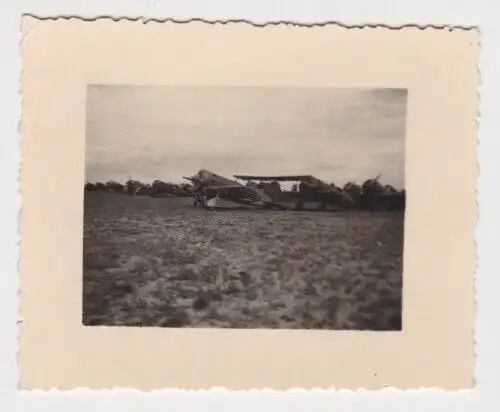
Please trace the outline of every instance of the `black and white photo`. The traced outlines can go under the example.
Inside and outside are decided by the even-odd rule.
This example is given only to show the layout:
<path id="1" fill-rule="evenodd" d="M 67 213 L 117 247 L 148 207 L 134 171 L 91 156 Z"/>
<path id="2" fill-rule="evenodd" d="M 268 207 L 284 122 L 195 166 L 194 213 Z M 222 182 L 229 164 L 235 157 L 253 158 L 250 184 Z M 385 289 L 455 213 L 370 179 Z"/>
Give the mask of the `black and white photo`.
<path id="1" fill-rule="evenodd" d="M 402 270 L 405 198 L 404 169 L 406 102 L 406 89 L 358 89 L 293 87 L 125 86 L 90 85 L 87 92 L 86 175 L 84 215 L 83 321 L 86 325 L 241 328 L 396 330 L 402 329 Z"/>
<path id="2" fill-rule="evenodd" d="M 277 22 L 256 27 L 248 22 L 202 22 L 54 19 L 23 18 L 22 97 L 20 192 L 22 205 L 19 222 L 19 366 L 21 388 L 54 390 L 132 388 L 138 392 L 165 388 L 247 390 L 330 389 L 437 388 L 452 390 L 474 386 L 476 296 L 477 130 L 479 32 L 472 29 L 421 27 L 343 26 L 331 23 L 308 26 Z"/>

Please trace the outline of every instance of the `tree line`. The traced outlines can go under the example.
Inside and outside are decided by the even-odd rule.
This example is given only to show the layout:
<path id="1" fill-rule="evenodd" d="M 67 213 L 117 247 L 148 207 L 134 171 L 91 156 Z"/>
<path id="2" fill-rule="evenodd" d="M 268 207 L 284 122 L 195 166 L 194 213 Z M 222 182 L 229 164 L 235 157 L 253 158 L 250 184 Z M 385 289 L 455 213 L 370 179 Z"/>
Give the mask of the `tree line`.
<path id="1" fill-rule="evenodd" d="M 189 196 L 191 193 L 192 187 L 189 183 L 176 184 L 165 182 L 157 179 L 150 183 L 144 183 L 137 180 L 129 180 L 124 184 L 111 180 L 106 182 L 86 183 L 85 186 L 85 191 L 97 191 L 117 193 L 122 193 L 134 195 L 140 195 L 159 196 L 166 195 Z"/>
<path id="2" fill-rule="evenodd" d="M 406 195 L 405 190 L 399 190 L 390 185 L 381 183 L 378 177 L 365 180 L 361 185 L 354 182 L 348 182 L 342 186 L 338 186 L 333 183 L 329 185 L 347 193 L 354 201 L 358 205 L 362 208 L 377 209 L 405 209 Z M 148 196 L 156 197 L 175 196 L 186 197 L 192 195 L 192 185 L 188 183 L 176 184 L 165 182 L 158 179 L 150 183 L 144 183 L 140 181 L 130 179 L 124 184 L 112 180 L 105 182 L 85 183 L 85 191 L 96 191 Z M 294 184 L 290 192 L 282 192 L 286 196 L 287 193 L 291 196 L 300 191 L 300 185 Z M 277 190 L 281 191 L 278 182 L 267 183 L 261 182 L 256 185 L 263 189 L 266 185 L 277 186 Z"/>

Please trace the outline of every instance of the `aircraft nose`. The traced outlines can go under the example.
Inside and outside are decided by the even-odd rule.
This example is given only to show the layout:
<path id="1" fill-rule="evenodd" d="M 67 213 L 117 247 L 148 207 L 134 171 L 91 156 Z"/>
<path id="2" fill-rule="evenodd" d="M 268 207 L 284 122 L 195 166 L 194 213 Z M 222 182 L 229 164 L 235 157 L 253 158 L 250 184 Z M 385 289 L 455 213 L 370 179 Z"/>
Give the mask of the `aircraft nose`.
<path id="1" fill-rule="evenodd" d="M 191 181 L 195 188 L 195 189 L 199 189 L 204 185 L 207 178 L 206 174 L 201 171 L 196 174 L 190 177 L 186 177 L 184 176 L 185 179 Z"/>
<path id="2" fill-rule="evenodd" d="M 199 174 L 196 174 L 192 176 L 187 178 L 187 179 L 191 181 L 194 186 L 195 189 L 197 189 L 201 188 L 203 184 L 203 180 Z"/>

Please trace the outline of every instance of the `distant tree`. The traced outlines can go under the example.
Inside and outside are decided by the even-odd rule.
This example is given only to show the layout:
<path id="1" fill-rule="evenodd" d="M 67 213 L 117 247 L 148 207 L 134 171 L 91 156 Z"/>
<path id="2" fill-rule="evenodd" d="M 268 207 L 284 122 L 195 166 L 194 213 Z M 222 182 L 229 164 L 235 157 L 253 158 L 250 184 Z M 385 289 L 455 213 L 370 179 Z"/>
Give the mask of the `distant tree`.
<path id="1" fill-rule="evenodd" d="M 86 191 L 90 191 L 94 190 L 95 186 L 94 184 L 90 183 L 86 183 L 84 189 Z"/>
<path id="2" fill-rule="evenodd" d="M 369 179 L 364 182 L 362 186 L 363 193 L 369 195 L 378 195 L 385 192 L 385 188 L 379 181 L 379 177 L 378 177 L 376 178 Z"/>
<path id="3" fill-rule="evenodd" d="M 350 195 L 351 198 L 357 203 L 359 203 L 361 199 L 362 194 L 362 190 L 361 186 L 360 186 L 354 182 L 348 182 L 343 186 L 343 190 Z"/>
<path id="4" fill-rule="evenodd" d="M 157 179 L 152 183 L 151 188 L 151 193 L 150 191 L 151 196 L 165 196 L 172 193 L 173 185 L 169 183 L 164 182 L 160 180 Z"/>
<path id="5" fill-rule="evenodd" d="M 385 193 L 397 193 L 398 191 L 391 185 L 385 185 L 384 190 Z"/>
<path id="6" fill-rule="evenodd" d="M 178 184 L 171 184 L 167 189 L 167 193 L 171 195 L 177 196 L 181 196 L 182 192 L 181 186 Z"/>
<path id="7" fill-rule="evenodd" d="M 121 192 L 122 194 L 125 190 L 125 186 L 115 181 L 108 181 L 106 184 L 106 189 L 111 192 L 119 193 Z"/>
<path id="8" fill-rule="evenodd" d="M 126 182 L 125 187 L 125 189 L 126 193 L 130 194 L 135 195 L 144 184 L 137 180 L 134 180 L 130 179 Z"/>
<path id="9" fill-rule="evenodd" d="M 405 197 L 404 193 L 398 192 L 395 188 L 390 185 L 385 185 L 381 184 L 378 177 L 374 179 L 369 179 L 363 183 L 362 189 L 363 193 L 363 207 L 372 210 L 404 210 L 405 206 Z"/>
<path id="10" fill-rule="evenodd" d="M 105 184 L 101 182 L 97 182 L 94 186 L 94 190 L 99 191 L 104 191 L 106 190 L 106 186 Z"/>
<path id="11" fill-rule="evenodd" d="M 192 192 L 192 185 L 191 185 L 187 183 L 184 183 L 180 185 L 180 191 L 182 196 L 189 196 Z"/>
<path id="12" fill-rule="evenodd" d="M 149 184 L 144 184 L 139 182 L 140 184 L 140 185 L 136 193 L 138 195 L 150 195 L 151 193 L 152 186 Z"/>

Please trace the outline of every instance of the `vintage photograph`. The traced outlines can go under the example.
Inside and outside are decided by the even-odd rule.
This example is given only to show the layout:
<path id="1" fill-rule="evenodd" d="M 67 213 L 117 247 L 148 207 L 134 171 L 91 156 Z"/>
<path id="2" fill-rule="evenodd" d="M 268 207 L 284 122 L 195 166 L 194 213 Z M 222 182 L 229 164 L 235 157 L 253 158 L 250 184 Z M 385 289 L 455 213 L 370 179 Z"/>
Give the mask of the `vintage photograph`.
<path id="1" fill-rule="evenodd" d="M 405 145 L 407 89 L 380 88 L 88 85 L 86 107 L 86 143 L 84 197 L 83 282 L 83 325 L 170 327 L 354 330 L 402 331 L 403 244 L 406 196 L 405 185 Z"/>
<path id="2" fill-rule="evenodd" d="M 476 297 L 477 143 L 479 31 L 470 29 L 364 26 L 350 28 L 333 23 L 304 26 L 277 22 L 260 27 L 244 22 L 220 23 L 99 20 L 23 18 L 21 151 L 20 192 L 23 201 L 19 221 L 19 364 L 21 388 L 51 390 L 132 388 L 142 391 L 170 388 L 189 390 L 223 387 L 229 390 L 349 389 L 417 388 L 470 389 L 474 384 Z"/>

